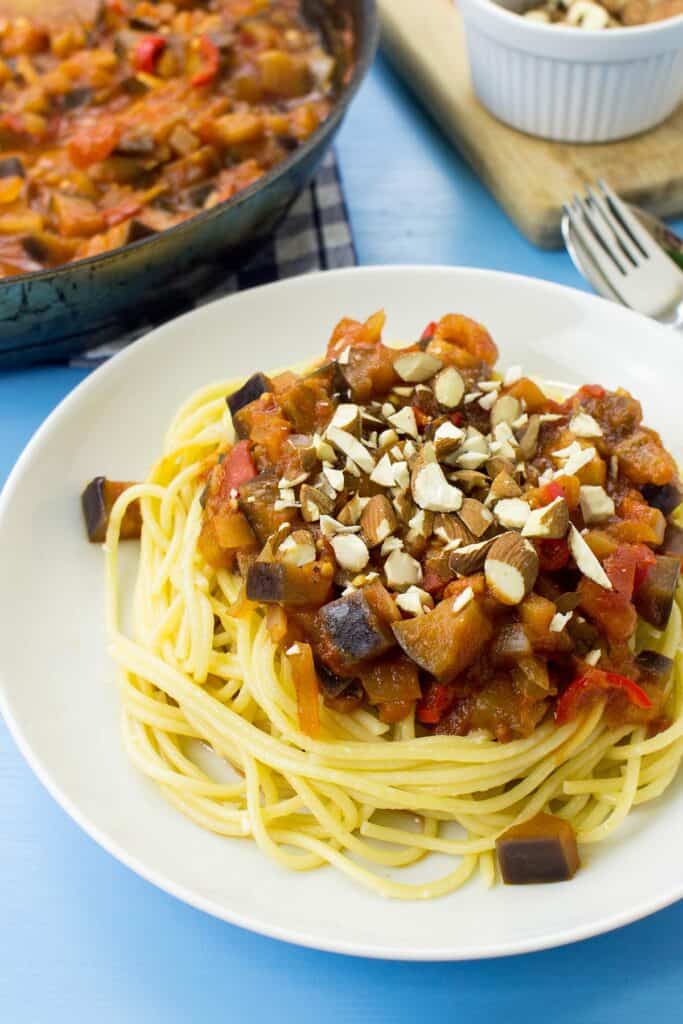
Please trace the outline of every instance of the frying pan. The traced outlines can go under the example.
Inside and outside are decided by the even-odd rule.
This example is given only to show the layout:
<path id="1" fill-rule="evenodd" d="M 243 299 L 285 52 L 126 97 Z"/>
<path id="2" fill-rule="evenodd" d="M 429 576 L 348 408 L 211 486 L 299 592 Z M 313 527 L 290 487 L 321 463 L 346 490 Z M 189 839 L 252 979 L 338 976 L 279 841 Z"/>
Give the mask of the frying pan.
<path id="1" fill-rule="evenodd" d="M 333 44 L 335 19 L 340 12 L 350 14 L 355 32 L 354 65 L 339 91 L 331 113 L 305 143 L 263 177 L 231 199 L 151 237 L 102 254 L 52 269 L 0 279 L 0 367 L 7 368 L 66 358 L 147 322 L 151 307 L 158 310 L 161 296 L 170 317 L 184 307 L 190 287 L 195 297 L 216 282 L 216 273 L 228 275 L 270 234 L 299 193 L 306 187 L 335 135 L 351 101 L 372 62 L 378 40 L 378 23 L 375 0 L 303 0 L 304 13 L 321 31 L 328 43 Z"/>

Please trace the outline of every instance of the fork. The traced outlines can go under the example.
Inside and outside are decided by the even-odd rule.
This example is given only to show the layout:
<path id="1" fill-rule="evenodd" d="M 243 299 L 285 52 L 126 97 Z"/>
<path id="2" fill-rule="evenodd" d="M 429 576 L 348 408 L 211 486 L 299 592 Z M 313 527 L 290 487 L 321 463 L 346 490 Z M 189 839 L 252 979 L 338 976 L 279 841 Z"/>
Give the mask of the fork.
<path id="1" fill-rule="evenodd" d="M 609 288 L 609 292 L 621 303 L 670 327 L 683 329 L 683 273 L 619 198 L 602 180 L 594 187 L 588 187 L 585 198 L 575 195 L 570 203 L 564 204 L 565 216 L 562 223 L 563 236 L 568 249 L 580 246 L 582 258 L 577 262 L 584 263 L 587 256 L 592 268 Z"/>

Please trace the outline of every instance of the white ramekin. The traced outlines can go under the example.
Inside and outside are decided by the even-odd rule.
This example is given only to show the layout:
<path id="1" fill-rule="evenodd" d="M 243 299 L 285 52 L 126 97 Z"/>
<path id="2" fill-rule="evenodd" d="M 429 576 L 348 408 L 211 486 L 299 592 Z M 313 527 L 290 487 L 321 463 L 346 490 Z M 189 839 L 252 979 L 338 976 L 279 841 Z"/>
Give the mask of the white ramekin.
<path id="1" fill-rule="evenodd" d="M 643 132 L 665 119 L 683 98 L 683 15 L 644 26 L 594 31 L 540 23 L 522 17 L 491 0 L 457 0 L 464 21 L 473 87 L 481 102 L 500 120 L 532 135 L 565 142 L 606 142 Z"/>

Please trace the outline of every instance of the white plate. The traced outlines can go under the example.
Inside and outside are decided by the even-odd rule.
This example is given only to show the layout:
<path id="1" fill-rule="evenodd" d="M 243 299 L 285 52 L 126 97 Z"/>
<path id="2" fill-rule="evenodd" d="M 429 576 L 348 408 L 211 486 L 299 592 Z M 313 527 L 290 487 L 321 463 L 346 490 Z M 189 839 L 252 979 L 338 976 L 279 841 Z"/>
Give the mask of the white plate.
<path id="1" fill-rule="evenodd" d="M 251 373 L 321 353 L 334 323 L 343 315 L 362 317 L 385 305 L 392 337 L 414 338 L 428 321 L 448 311 L 461 311 L 486 323 L 500 346 L 502 365 L 519 364 L 548 378 L 628 387 L 642 400 L 647 419 L 680 454 L 680 385 L 683 380 L 683 347 L 678 336 L 602 300 L 546 283 L 508 275 L 466 269 L 386 267 L 314 275 L 252 291 L 210 305 L 156 330 L 90 376 L 49 418 L 20 459 L 0 500 L 0 699 L 7 722 L 29 763 L 60 804 L 99 843 L 148 880 L 187 902 L 238 925 L 299 944 L 358 955 L 411 959 L 463 959 L 517 953 L 573 941 L 622 925 L 671 903 L 683 893 L 683 787 L 675 785 L 665 799 L 632 814 L 613 841 L 585 850 L 583 868 L 570 884 L 485 890 L 477 877 L 452 896 L 430 903 L 389 902 L 368 893 L 329 868 L 304 875 L 288 873 L 268 861 L 251 842 L 219 838 L 196 827 L 166 803 L 155 787 L 129 765 L 120 742 L 120 716 L 113 669 L 105 652 L 102 551 L 85 542 L 78 498 L 85 481 L 101 472 L 119 479 L 136 479 L 157 456 L 163 432 L 180 402 L 194 389 L 215 378 Z M 428 870 L 444 869 L 432 860 Z"/>

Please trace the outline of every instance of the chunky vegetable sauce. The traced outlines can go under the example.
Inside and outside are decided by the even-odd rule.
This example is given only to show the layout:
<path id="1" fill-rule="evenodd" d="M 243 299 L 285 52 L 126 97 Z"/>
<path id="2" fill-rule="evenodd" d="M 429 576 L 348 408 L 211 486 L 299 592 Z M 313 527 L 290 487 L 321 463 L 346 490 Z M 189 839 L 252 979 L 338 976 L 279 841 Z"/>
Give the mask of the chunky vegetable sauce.
<path id="1" fill-rule="evenodd" d="M 176 0 L 169 2 L 102 0 L 94 20 L 60 19 L 49 27 L 39 17 L 0 18 L 0 277 L 38 270 L 103 252 L 170 227 L 229 198 L 258 179 L 309 136 L 331 110 L 338 68 L 317 31 L 303 19 L 300 0 Z M 340 28 L 339 51 L 351 53 L 351 32 Z"/>
<path id="2" fill-rule="evenodd" d="M 243 574 L 246 600 L 265 608 L 269 630 L 290 661 L 303 730 L 316 734 L 320 698 L 340 712 L 370 704 L 384 722 L 398 722 L 414 711 L 423 730 L 462 735 L 482 730 L 502 741 L 527 736 L 550 714 L 561 725 L 599 699 L 609 721 L 661 728 L 673 663 L 654 651 L 635 652 L 634 637 L 638 617 L 663 630 L 671 614 L 683 556 L 683 534 L 670 517 L 682 499 L 676 465 L 656 433 L 643 425 L 640 403 L 626 392 L 588 384 L 562 402 L 551 399 L 536 382 L 514 367 L 503 377 L 493 371 L 498 349 L 484 327 L 461 315 L 448 315 L 427 327 L 420 341 L 401 351 L 382 345 L 383 313 L 362 323 L 346 319 L 337 324 L 321 366 L 307 374 L 255 375 L 228 400 L 237 439 L 207 462 L 199 551 L 208 564 Z M 101 530 L 108 499 L 101 477 L 89 487 L 91 534 Z"/>

